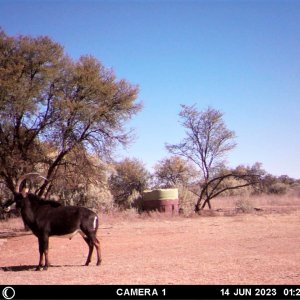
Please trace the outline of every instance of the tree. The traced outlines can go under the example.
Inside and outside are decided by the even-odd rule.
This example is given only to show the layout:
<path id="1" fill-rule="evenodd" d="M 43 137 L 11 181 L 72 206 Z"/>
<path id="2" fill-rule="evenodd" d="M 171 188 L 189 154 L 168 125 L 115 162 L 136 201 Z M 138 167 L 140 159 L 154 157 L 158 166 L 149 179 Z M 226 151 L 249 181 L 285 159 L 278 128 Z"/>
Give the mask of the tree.
<path id="1" fill-rule="evenodd" d="M 111 209 L 113 205 L 113 199 L 108 187 L 108 178 L 109 168 L 107 164 L 102 162 L 98 157 L 89 155 L 83 147 L 77 147 L 75 151 L 73 151 L 64 158 L 65 166 L 61 165 L 56 173 L 55 179 L 51 185 L 51 192 L 49 187 L 47 190 L 48 192 L 45 196 L 46 199 L 50 194 L 52 199 L 54 195 L 65 205 L 77 205 L 89 207 L 106 211 Z"/>
<path id="2" fill-rule="evenodd" d="M 183 156 L 191 161 L 200 169 L 205 180 L 208 181 L 210 177 L 217 173 L 224 163 L 223 159 L 226 154 L 236 146 L 234 140 L 235 136 L 234 132 L 227 129 L 222 119 L 222 113 L 209 107 L 206 111 L 197 111 L 195 105 L 191 106 L 182 105 L 182 109 L 179 115 L 183 120 L 182 124 L 186 129 L 186 133 L 187 137 L 180 143 L 176 145 L 167 145 L 167 149 L 173 154 Z"/>
<path id="3" fill-rule="evenodd" d="M 192 164 L 189 163 L 185 160 L 178 156 L 171 156 L 170 158 L 166 158 L 160 161 L 155 165 L 154 170 L 155 168 L 154 176 L 157 182 L 157 186 L 165 188 L 168 188 L 182 186 L 187 186 L 191 184 L 191 182 L 195 180 L 196 171 Z"/>
<path id="4" fill-rule="evenodd" d="M 43 171 L 47 179 L 40 185 L 39 196 L 45 195 L 55 179 L 61 168 L 65 168 L 71 162 L 66 158 L 82 148 L 89 155 L 98 155 L 102 161 L 108 158 L 113 148 L 118 144 L 127 145 L 131 134 L 124 129 L 126 121 L 140 110 L 141 105 L 135 102 L 138 94 L 138 87 L 130 84 L 125 80 L 117 80 L 112 70 L 107 69 L 95 58 L 91 56 L 82 56 L 76 62 L 64 54 L 62 46 L 54 42 L 49 37 L 40 37 L 34 38 L 27 36 L 10 37 L 0 30 L 0 176 L 8 188 L 13 192 L 17 180 L 22 174 L 34 171 Z"/>
<path id="5" fill-rule="evenodd" d="M 116 162 L 114 165 L 115 172 L 110 176 L 109 181 L 109 185 L 110 189 L 115 201 L 119 207 L 123 208 L 127 208 L 131 207 L 135 200 L 139 198 L 142 193 L 148 186 L 150 175 L 143 163 L 136 159 L 131 159 L 127 158 L 119 162 Z"/>
<path id="6" fill-rule="evenodd" d="M 202 209 L 207 205 L 211 208 L 210 200 L 227 190 L 238 188 L 253 184 L 256 182 L 253 177 L 257 176 L 253 174 L 223 173 L 226 154 L 236 146 L 234 139 L 235 137 L 234 131 L 228 130 L 223 120 L 223 114 L 217 110 L 209 108 L 204 111 L 198 111 L 194 105 L 190 106 L 182 105 L 182 109 L 179 115 L 182 120 L 182 124 L 186 129 L 186 136 L 181 143 L 173 145 L 167 144 L 166 146 L 169 152 L 175 155 L 179 155 L 193 162 L 199 171 L 201 179 L 198 185 L 198 191 L 192 190 L 197 194 L 198 198 L 197 202 L 195 206 L 195 211 Z M 239 180 L 238 184 L 234 186 L 222 186 L 225 179 L 233 177 Z"/>
<path id="7" fill-rule="evenodd" d="M 193 164 L 185 159 L 179 156 L 172 156 L 161 160 L 155 165 L 153 177 L 155 186 L 157 188 L 178 188 L 178 195 L 180 206 L 180 211 L 182 214 L 189 215 L 194 206 L 195 195 L 189 190 L 197 180 L 198 176 L 198 173 Z"/>

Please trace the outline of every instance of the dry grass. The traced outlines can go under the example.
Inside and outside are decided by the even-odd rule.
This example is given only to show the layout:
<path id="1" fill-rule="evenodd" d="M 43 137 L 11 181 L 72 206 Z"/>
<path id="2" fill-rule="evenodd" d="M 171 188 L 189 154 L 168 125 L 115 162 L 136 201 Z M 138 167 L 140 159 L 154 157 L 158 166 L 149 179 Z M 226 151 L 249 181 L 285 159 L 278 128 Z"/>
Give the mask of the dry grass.
<path id="1" fill-rule="evenodd" d="M 24 224 L 21 219 L 22 218 L 12 218 L 6 221 L 1 220 L 0 223 L 0 228 L 1 232 L 9 231 L 9 232 L 13 231 L 15 232 L 22 231 L 24 228 Z"/>
<path id="2" fill-rule="evenodd" d="M 213 209 L 234 209 L 238 207 L 240 203 L 244 203 L 253 208 L 256 208 L 264 210 L 267 212 L 274 209 L 279 212 L 283 212 L 287 210 L 291 211 L 291 210 L 300 208 L 300 197 L 293 195 L 285 195 L 281 196 L 273 195 L 263 195 L 259 196 L 245 196 L 223 197 L 218 198 L 212 200 Z"/>

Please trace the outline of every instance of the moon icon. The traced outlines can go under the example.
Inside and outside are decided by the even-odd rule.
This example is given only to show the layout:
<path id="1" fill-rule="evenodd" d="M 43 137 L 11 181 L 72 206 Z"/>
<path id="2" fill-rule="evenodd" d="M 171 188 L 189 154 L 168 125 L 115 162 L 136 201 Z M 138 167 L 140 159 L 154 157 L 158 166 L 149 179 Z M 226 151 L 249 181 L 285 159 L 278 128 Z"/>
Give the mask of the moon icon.
<path id="1" fill-rule="evenodd" d="M 9 287 L 5 287 L 2 291 L 2 295 L 5 299 L 9 300 L 13 298 L 14 298 L 15 294 L 15 290 L 11 287 L 7 286 Z"/>

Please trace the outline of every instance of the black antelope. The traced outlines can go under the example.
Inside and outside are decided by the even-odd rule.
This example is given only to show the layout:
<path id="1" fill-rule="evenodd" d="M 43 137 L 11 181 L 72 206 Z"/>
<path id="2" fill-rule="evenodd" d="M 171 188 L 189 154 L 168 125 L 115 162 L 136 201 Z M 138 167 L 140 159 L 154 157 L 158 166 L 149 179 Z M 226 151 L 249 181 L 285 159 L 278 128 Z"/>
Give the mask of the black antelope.
<path id="1" fill-rule="evenodd" d="M 49 248 L 49 236 L 65 236 L 71 239 L 76 233 L 80 233 L 87 244 L 88 244 L 89 250 L 88 256 L 85 264 L 86 266 L 90 263 L 94 247 L 96 248 L 97 254 L 97 265 L 100 265 L 101 261 L 101 254 L 100 243 L 96 236 L 99 223 L 99 219 L 96 213 L 84 207 L 70 206 L 64 206 L 55 201 L 47 201 L 42 199 L 34 194 L 21 192 L 20 187 L 25 178 L 36 173 L 31 173 L 24 175 L 18 180 L 14 194 L 14 202 L 16 203 L 16 207 L 20 209 L 22 217 L 24 222 L 38 239 L 40 258 L 37 270 L 45 269 L 46 271 L 50 264 L 48 256 Z M 45 263 L 43 267 L 43 257 L 45 257 Z"/>

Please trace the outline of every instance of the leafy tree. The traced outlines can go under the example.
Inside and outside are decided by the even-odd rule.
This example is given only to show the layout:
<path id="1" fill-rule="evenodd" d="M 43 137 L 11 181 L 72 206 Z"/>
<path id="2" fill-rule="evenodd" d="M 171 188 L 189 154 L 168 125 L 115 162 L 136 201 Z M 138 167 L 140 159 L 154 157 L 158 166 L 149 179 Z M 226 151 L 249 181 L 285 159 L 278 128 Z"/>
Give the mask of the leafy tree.
<path id="1" fill-rule="evenodd" d="M 103 161 L 109 157 L 113 148 L 118 144 L 126 145 L 131 135 L 124 129 L 126 121 L 138 112 L 142 105 L 136 102 L 138 88 L 130 84 L 125 80 L 117 80 L 112 70 L 106 68 L 95 58 L 91 56 L 81 56 L 78 61 L 71 60 L 64 52 L 62 46 L 47 37 L 36 37 L 24 36 L 10 37 L 0 30 L 0 176 L 8 188 L 13 192 L 17 180 L 22 174 L 34 171 L 43 171 L 47 178 L 40 186 L 39 195 L 45 195 L 62 169 L 73 163 L 68 159 L 80 149 L 91 155 L 97 154 Z M 76 172 L 84 174 L 85 169 L 79 167 Z M 86 160 L 82 160 L 81 166 L 86 165 Z"/>
<path id="2" fill-rule="evenodd" d="M 182 109 L 179 115 L 182 120 L 182 124 L 186 130 L 186 137 L 178 144 L 173 145 L 167 144 L 166 146 L 170 153 L 184 157 L 194 163 L 198 170 L 201 178 L 198 185 L 198 189 L 192 189 L 199 196 L 195 207 L 195 211 L 202 209 L 207 205 L 211 208 L 210 200 L 228 190 L 255 184 L 257 182 L 256 178 L 257 174 L 244 174 L 224 172 L 225 157 L 228 152 L 233 149 L 236 145 L 234 141 L 235 136 L 234 132 L 228 129 L 223 120 L 223 114 L 217 110 L 209 108 L 204 111 L 198 111 L 195 106 L 190 106 L 182 105 Z M 234 186 L 222 186 L 226 179 L 233 177 L 239 180 L 238 184 Z"/>
<path id="3" fill-rule="evenodd" d="M 155 168 L 154 176 L 156 180 L 156 186 L 164 188 L 169 188 L 173 187 L 186 186 L 190 185 L 195 179 L 195 177 L 197 174 L 194 166 L 185 160 L 178 156 L 171 156 L 170 158 L 166 158 L 160 161 L 155 165 L 154 170 Z"/>
<path id="4" fill-rule="evenodd" d="M 136 159 L 131 159 L 127 158 L 123 160 L 114 164 L 115 172 L 110 176 L 109 180 L 109 184 L 110 190 L 114 198 L 115 202 L 119 207 L 124 208 L 130 208 L 139 197 L 144 190 L 147 189 L 149 183 L 150 175 L 143 163 Z"/>
<path id="5" fill-rule="evenodd" d="M 55 178 L 52 182 L 47 194 L 45 195 L 46 199 L 49 193 L 53 199 L 53 195 L 57 196 L 60 201 L 67 205 L 76 205 L 85 206 L 97 209 L 101 208 L 102 211 L 111 209 L 113 205 L 113 200 L 108 187 L 108 166 L 104 163 L 96 156 L 88 155 L 83 147 L 76 147 L 75 151 L 70 152 L 64 159 L 66 165 L 61 165 L 57 170 Z"/>
<path id="6" fill-rule="evenodd" d="M 192 163 L 178 156 L 172 156 L 161 160 L 155 165 L 153 177 L 154 181 L 154 186 L 157 188 L 178 188 L 178 193 L 181 213 L 188 216 L 193 209 L 194 205 L 195 196 L 190 190 L 193 185 L 197 180 L 198 176 L 197 171 Z"/>

